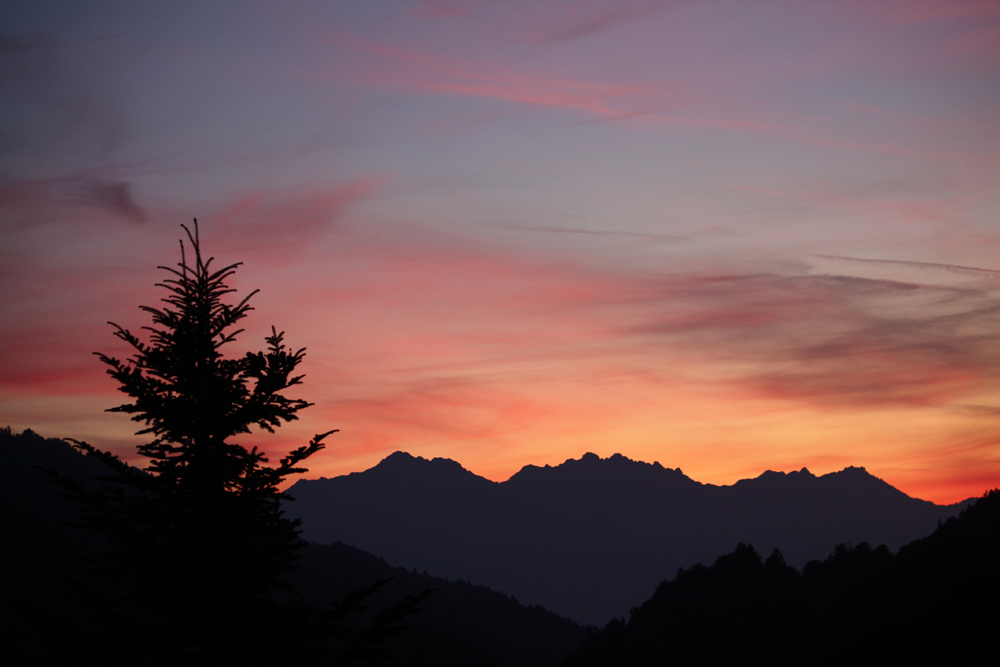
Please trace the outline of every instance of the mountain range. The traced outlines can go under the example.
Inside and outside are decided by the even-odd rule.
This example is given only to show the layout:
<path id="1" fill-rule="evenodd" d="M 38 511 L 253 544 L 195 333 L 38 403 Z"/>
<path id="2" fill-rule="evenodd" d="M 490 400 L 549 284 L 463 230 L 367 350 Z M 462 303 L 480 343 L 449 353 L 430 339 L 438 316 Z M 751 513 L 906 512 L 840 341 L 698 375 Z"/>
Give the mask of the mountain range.
<path id="1" fill-rule="evenodd" d="M 779 548 L 788 564 L 797 567 L 826 556 L 839 544 L 884 544 L 891 550 L 930 533 L 941 521 L 957 514 L 965 503 L 943 506 L 910 497 L 857 466 L 817 477 L 804 468 L 792 473 L 770 472 L 726 486 L 698 483 L 677 470 L 616 455 L 603 459 L 591 453 L 556 466 L 527 466 L 503 483 L 477 476 L 450 459 L 425 459 L 397 451 L 369 470 L 333 478 L 297 481 L 288 491 L 296 499 L 285 507 L 289 515 L 302 520 L 303 537 L 314 543 L 342 542 L 381 556 L 392 565 L 424 571 L 436 576 L 459 578 L 509 593 L 524 603 L 541 605 L 560 615 L 587 624 L 602 625 L 642 603 L 657 585 L 683 567 L 712 560 L 740 543 L 752 544 L 763 555 Z"/>
<path id="2" fill-rule="evenodd" d="M 1000 588 L 1000 491 L 993 490 L 938 525 L 936 531 L 891 550 L 849 539 L 796 569 L 776 550 L 768 555 L 745 543 L 673 572 L 664 569 L 660 586 L 641 591 L 627 620 L 612 619 L 600 632 L 454 575 L 443 578 L 391 565 L 381 558 L 342 543 L 303 545 L 298 564 L 285 581 L 315 606 L 339 605 L 380 580 L 381 588 L 345 619 L 344 632 L 370 633 L 385 610 L 415 595 L 423 601 L 398 634 L 383 636 L 373 665 L 444 666 L 466 665 L 595 667 L 607 665 L 714 664 L 806 665 L 900 663 L 967 664 L 990 654 L 998 615 L 994 603 Z M 425 460 L 398 453 L 371 470 L 306 486 L 352 479 L 358 490 L 389 481 L 389 490 L 375 504 L 414 509 L 493 489 L 450 514 L 486 518 L 492 502 L 508 500 L 507 506 L 490 509 L 495 517 L 515 512 L 528 501 L 543 503 L 515 534 L 526 536 L 574 502 L 608 510 L 591 518 L 599 525 L 618 508 L 658 504 L 674 481 L 673 501 L 695 503 L 680 513 L 690 525 L 711 506 L 732 512 L 727 521 L 703 529 L 705 535 L 743 525 L 749 532 L 818 515 L 815 525 L 842 514 L 839 530 L 900 530 L 902 520 L 928 509 L 946 514 L 960 506 L 940 507 L 908 497 L 856 467 L 817 478 L 807 472 L 770 473 L 726 487 L 699 484 L 674 471 L 617 456 L 602 460 L 592 455 L 551 468 L 526 468 L 517 485 L 484 481 L 450 460 Z M 86 593 L 91 590 L 90 567 L 108 548 L 101 538 L 75 525 L 81 513 L 45 470 L 91 486 L 107 471 L 99 461 L 77 453 L 66 442 L 0 428 L 0 531 L 7 547 L 0 551 L 0 568 L 9 575 L 4 603 L 15 612 L 5 628 L 5 664 L 63 664 L 73 661 L 115 663 L 108 658 L 121 643 L 120 627 L 95 622 Z M 623 550 L 577 587 L 595 591 L 643 559 Z M 371 513 L 373 499 L 360 496 L 340 506 L 340 512 Z M 565 569 L 576 572 L 590 554 L 563 555 Z M 427 517 L 409 532 L 431 534 Z M 510 554 L 510 550 L 479 555 L 487 562 Z M 627 534 L 637 521 L 626 519 L 615 539 Z M 754 514 L 769 502 L 775 516 Z M 576 498 L 581 478 L 591 493 Z M 512 538 L 498 532 L 494 544 Z M 551 555 L 543 551 L 534 556 L 543 561 Z M 484 519 L 480 534 L 492 528 Z M 517 563 L 532 562 L 528 552 Z"/>

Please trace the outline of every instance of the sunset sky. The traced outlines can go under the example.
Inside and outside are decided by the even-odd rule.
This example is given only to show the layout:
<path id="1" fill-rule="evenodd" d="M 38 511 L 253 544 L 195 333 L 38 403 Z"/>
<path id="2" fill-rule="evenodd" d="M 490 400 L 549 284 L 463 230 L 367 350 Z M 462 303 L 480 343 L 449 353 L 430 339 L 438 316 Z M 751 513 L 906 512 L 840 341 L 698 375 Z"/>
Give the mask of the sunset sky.
<path id="1" fill-rule="evenodd" d="M 297 395 L 316 404 L 274 436 L 243 439 L 279 454 L 319 431 L 342 429 L 310 463 L 310 478 L 367 469 L 395 450 L 454 459 L 477 474 L 502 481 L 526 464 L 557 464 L 590 451 L 679 467 L 697 481 L 726 485 L 769 469 L 825 473 L 857 464 L 913 496 L 950 503 L 1000 485 L 1000 2 L 988 1 L 810 2 L 659 2 L 642 0 L 290 2 L 15 2 L 4 3 L 0 55 L 0 423 L 54 437 L 75 437 L 128 456 L 140 440 L 125 416 L 103 412 L 123 399 L 92 351 L 125 354 L 107 320 L 135 330 L 150 322 L 137 306 L 157 304 L 162 265 L 179 261 L 180 224 L 199 218 L 204 248 L 220 262 L 244 262 L 233 283 L 242 293 L 261 288 L 233 354 L 260 349 L 272 323 L 307 354 Z"/>

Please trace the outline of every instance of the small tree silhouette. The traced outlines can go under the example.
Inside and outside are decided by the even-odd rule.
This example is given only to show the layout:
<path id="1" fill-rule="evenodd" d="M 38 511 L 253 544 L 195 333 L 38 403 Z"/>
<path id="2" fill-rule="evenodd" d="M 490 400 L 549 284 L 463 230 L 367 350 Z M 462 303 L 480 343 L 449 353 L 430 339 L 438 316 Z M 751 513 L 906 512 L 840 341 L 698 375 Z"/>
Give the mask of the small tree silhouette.
<path id="1" fill-rule="evenodd" d="M 311 404 L 282 394 L 302 380 L 294 371 L 304 357 L 304 350 L 290 351 L 283 342 L 283 333 L 273 328 L 265 350 L 227 358 L 222 351 L 243 330 L 234 328 L 252 308 L 247 304 L 256 290 L 232 306 L 223 300 L 235 291 L 225 284 L 240 264 L 215 269 L 201 251 L 197 219 L 192 230 L 183 225 L 191 250 L 181 241 L 181 260 L 176 268 L 162 267 L 170 276 L 158 285 L 168 291 L 161 307 L 140 307 L 152 316 L 153 326 L 146 326 L 149 343 L 113 322 L 116 336 L 132 347 L 133 355 L 126 361 L 96 353 L 132 401 L 111 409 L 145 425 L 138 433 L 152 435 L 152 440 L 137 449 L 149 461 L 142 472 L 85 442 L 73 441 L 76 447 L 106 462 L 113 470 L 101 492 L 77 491 L 92 525 L 106 535 L 112 547 L 104 564 L 112 582 L 104 588 L 104 616 L 110 615 L 118 640 L 135 638 L 157 662 L 193 661 L 228 664 L 250 656 L 259 661 L 274 653 L 289 658 L 290 623 L 294 617 L 315 625 L 315 617 L 290 611 L 297 605 L 282 604 L 281 574 L 291 566 L 300 545 L 297 522 L 282 516 L 280 483 L 288 476 L 306 470 L 298 465 L 324 447 L 322 440 L 335 431 L 319 434 L 272 466 L 258 449 L 246 449 L 231 440 L 255 427 L 270 432 Z"/>

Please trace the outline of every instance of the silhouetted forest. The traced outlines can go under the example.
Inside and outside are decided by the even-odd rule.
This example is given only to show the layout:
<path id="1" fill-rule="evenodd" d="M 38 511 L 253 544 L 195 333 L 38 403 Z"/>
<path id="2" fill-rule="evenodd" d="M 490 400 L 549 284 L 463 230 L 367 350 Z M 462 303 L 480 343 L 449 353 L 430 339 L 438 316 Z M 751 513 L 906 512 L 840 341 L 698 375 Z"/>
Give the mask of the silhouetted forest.
<path id="1" fill-rule="evenodd" d="M 562 662 L 563 667 L 607 665 L 747 665 L 970 664 L 994 653 L 998 614 L 996 602 L 1000 587 L 1000 491 L 994 490 L 943 524 L 929 536 L 906 545 L 895 556 L 885 547 L 872 548 L 868 543 L 838 546 L 827 559 L 809 562 L 801 572 L 787 565 L 777 549 L 765 559 L 749 545 L 739 544 L 733 552 L 719 557 L 712 565 L 681 569 L 673 580 L 663 582 L 649 600 L 634 610 L 627 622 L 619 618 L 588 638 L 576 653 Z"/>

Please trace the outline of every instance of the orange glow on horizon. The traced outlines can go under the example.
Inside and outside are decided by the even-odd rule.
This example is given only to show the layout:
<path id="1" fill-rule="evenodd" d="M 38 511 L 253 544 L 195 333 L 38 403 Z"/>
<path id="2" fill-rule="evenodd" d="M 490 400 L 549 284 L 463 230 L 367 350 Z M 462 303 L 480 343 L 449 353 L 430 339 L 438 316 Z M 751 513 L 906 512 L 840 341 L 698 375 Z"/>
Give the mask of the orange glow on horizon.
<path id="1" fill-rule="evenodd" d="M 304 3 L 304 11 L 261 11 L 234 21 L 115 9 L 78 16 L 25 3 L 8 18 L 9 93 L 0 102 L 5 151 L 0 151 L 0 425 L 86 440 L 129 457 L 136 424 L 104 410 L 122 402 L 93 352 L 127 355 L 106 321 L 139 331 L 161 297 L 159 265 L 176 265 L 181 223 L 199 217 L 205 250 L 221 264 L 243 262 L 231 284 L 241 295 L 260 288 L 232 354 L 259 349 L 274 324 L 293 348 L 306 347 L 304 384 L 289 394 L 316 404 L 278 432 L 245 438 L 277 456 L 319 432 L 338 428 L 308 474 L 329 476 L 367 469 L 395 451 L 452 459 L 489 479 L 504 480 L 527 464 L 556 465 L 589 452 L 663 464 L 701 482 L 727 485 L 770 469 L 830 472 L 859 465 L 910 495 L 947 503 L 1000 486 L 1000 198 L 1000 84 L 1000 8 L 975 0 L 769 5 L 594 0 L 583 3 L 461 3 L 461 7 L 382 3 Z M 204 9 L 227 17 L 225 4 Z"/>

